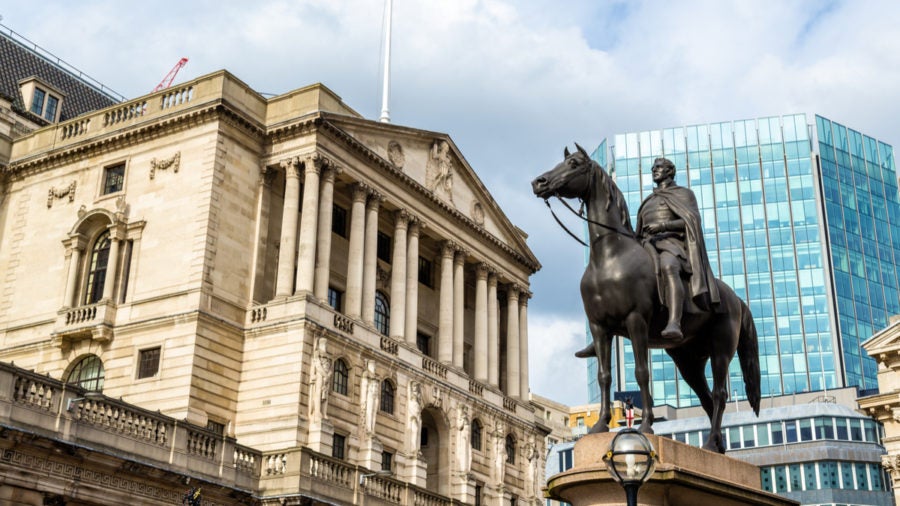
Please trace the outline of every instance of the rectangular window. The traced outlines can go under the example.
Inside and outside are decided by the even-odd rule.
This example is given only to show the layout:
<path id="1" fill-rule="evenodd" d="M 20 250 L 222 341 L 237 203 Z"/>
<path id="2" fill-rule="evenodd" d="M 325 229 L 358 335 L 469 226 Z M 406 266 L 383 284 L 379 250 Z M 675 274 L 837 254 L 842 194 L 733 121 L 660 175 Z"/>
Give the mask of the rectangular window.
<path id="1" fill-rule="evenodd" d="M 381 470 L 383 471 L 392 472 L 393 457 L 393 453 L 385 451 L 382 452 L 382 457 Z"/>
<path id="2" fill-rule="evenodd" d="M 41 116 L 43 112 L 46 93 L 42 88 L 34 88 L 32 105 L 31 106 L 31 112 L 39 116 Z"/>
<path id="3" fill-rule="evenodd" d="M 223 436 L 225 435 L 225 424 L 211 420 L 207 421 L 206 429 L 218 435 Z"/>
<path id="4" fill-rule="evenodd" d="M 49 95 L 47 99 L 47 105 L 43 115 L 45 119 L 51 122 L 55 120 L 57 110 L 59 101 L 57 97 Z"/>
<path id="5" fill-rule="evenodd" d="M 418 263 L 418 279 L 420 283 L 431 288 L 435 287 L 434 286 L 433 281 L 433 266 L 432 262 L 420 256 Z"/>
<path id="6" fill-rule="evenodd" d="M 347 210 L 335 204 L 332 210 L 332 232 L 342 237 L 347 238 Z"/>
<path id="7" fill-rule="evenodd" d="M 150 349 L 140 350 L 139 352 L 138 379 L 147 378 L 156 376 L 159 370 L 160 356 L 161 347 L 156 347 Z"/>
<path id="8" fill-rule="evenodd" d="M 420 447 L 424 447 L 423 448 L 428 446 L 428 428 L 426 427 L 422 427 L 420 433 Z"/>
<path id="9" fill-rule="evenodd" d="M 345 457 L 345 449 L 346 437 L 338 434 L 334 434 L 333 438 L 332 457 L 338 459 L 343 460 Z"/>
<path id="10" fill-rule="evenodd" d="M 418 349 L 423 355 L 430 356 L 430 344 L 431 336 L 421 333 L 417 333 L 416 340 L 416 345 Z"/>
<path id="11" fill-rule="evenodd" d="M 105 195 L 121 191 L 123 189 L 124 183 L 125 163 L 121 163 L 116 165 L 104 168 L 104 180 L 103 195 Z"/>
<path id="12" fill-rule="evenodd" d="M 329 287 L 328 292 L 328 303 L 334 310 L 342 312 L 343 292 L 334 288 Z"/>
<path id="13" fill-rule="evenodd" d="M 391 261 L 391 237 L 381 232 L 378 232 L 377 237 L 377 258 L 385 262 L 390 263 Z"/>

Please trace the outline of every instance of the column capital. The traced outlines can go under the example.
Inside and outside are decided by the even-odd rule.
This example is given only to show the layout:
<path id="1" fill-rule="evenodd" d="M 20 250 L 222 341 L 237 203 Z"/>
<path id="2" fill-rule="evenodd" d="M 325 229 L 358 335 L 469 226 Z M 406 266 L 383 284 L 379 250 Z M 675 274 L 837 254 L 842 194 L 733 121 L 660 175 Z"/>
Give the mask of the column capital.
<path id="1" fill-rule="evenodd" d="M 457 246 L 456 253 L 457 253 L 454 258 L 454 262 L 461 265 L 464 264 L 469 252 L 463 248 Z"/>
<path id="2" fill-rule="evenodd" d="M 270 187 L 274 181 L 277 171 L 274 167 L 267 164 L 261 164 L 260 169 L 260 184 L 266 187 Z"/>
<path id="3" fill-rule="evenodd" d="M 528 306 L 528 301 L 534 294 L 527 289 L 523 287 L 520 291 L 519 302 L 521 306 Z"/>
<path id="4" fill-rule="evenodd" d="M 481 263 L 476 264 L 476 279 L 478 280 L 487 279 L 490 269 L 489 265 L 483 262 L 479 262 Z"/>
<path id="5" fill-rule="evenodd" d="M 125 237 L 125 226 L 121 223 L 114 223 L 107 227 L 109 231 L 111 240 L 123 240 Z"/>
<path id="6" fill-rule="evenodd" d="M 454 241 L 450 240 L 445 240 L 442 244 L 442 256 L 447 257 L 453 257 L 455 253 L 459 247 Z"/>
<path id="7" fill-rule="evenodd" d="M 507 285 L 507 298 L 519 299 L 519 294 L 521 290 L 521 286 L 515 283 L 511 283 Z"/>
<path id="8" fill-rule="evenodd" d="M 411 223 L 413 219 L 409 212 L 404 209 L 399 209 L 394 212 L 395 222 L 395 226 L 398 228 L 407 228 Z"/>
<path id="9" fill-rule="evenodd" d="M 371 189 L 369 191 L 369 197 L 366 206 L 368 210 L 377 209 L 386 199 L 378 191 Z"/>
<path id="10" fill-rule="evenodd" d="M 299 168 L 301 163 L 299 157 L 292 157 L 287 159 L 286 159 L 279 162 L 287 177 L 299 178 L 300 173 Z"/>
<path id="11" fill-rule="evenodd" d="M 75 250 L 85 250 L 87 243 L 87 238 L 85 235 L 78 233 L 74 233 L 70 235 L 69 234 L 69 238 L 62 241 L 64 246 L 67 248 Z"/>
<path id="12" fill-rule="evenodd" d="M 360 182 L 356 182 L 352 188 L 352 198 L 354 202 L 365 202 L 371 188 L 367 184 Z"/>
<path id="13" fill-rule="evenodd" d="M 321 177 L 323 181 L 329 182 L 333 183 L 337 175 L 342 173 L 343 169 L 336 165 L 332 163 L 325 167 L 324 167 L 321 173 Z"/>

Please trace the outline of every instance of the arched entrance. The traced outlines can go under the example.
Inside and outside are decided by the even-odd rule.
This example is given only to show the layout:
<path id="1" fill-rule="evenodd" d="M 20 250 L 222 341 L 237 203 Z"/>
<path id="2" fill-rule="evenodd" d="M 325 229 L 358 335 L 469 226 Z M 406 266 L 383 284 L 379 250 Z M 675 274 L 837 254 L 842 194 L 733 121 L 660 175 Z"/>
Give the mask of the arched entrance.
<path id="1" fill-rule="evenodd" d="M 430 491 L 438 493 L 445 496 L 449 496 L 451 492 L 450 484 L 449 445 L 448 426 L 440 409 L 429 408 L 422 411 L 422 431 L 420 441 L 422 457 L 427 466 L 426 488 Z"/>

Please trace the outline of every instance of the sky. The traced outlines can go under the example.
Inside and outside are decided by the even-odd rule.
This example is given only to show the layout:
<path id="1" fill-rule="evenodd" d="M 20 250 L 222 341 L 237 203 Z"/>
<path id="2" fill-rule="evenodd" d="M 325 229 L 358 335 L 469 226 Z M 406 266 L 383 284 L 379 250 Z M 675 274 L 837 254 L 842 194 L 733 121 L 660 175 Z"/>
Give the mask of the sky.
<path id="1" fill-rule="evenodd" d="M 561 161 L 563 149 L 577 142 L 591 152 L 603 139 L 619 133 L 804 112 L 822 115 L 895 146 L 900 146 L 900 46 L 900 1 L 769 1 L 435 0 L 394 0 L 390 114 L 394 124 L 448 133 L 512 222 L 529 234 L 528 244 L 544 267 L 531 278 L 529 336 L 531 392 L 572 406 L 588 402 L 586 363 L 571 356 L 584 342 L 584 316 L 578 288 L 585 253 L 553 220 L 542 201 L 533 196 L 529 181 Z M 319 81 L 366 118 L 379 119 L 381 108 L 381 73 L 384 0 L 128 1 L 120 0 L 42 1 L 40 10 L 24 0 L 0 5 L 3 24 L 129 99 L 151 92 L 181 57 L 189 58 L 176 84 L 225 68 L 260 93 L 279 94 Z"/>

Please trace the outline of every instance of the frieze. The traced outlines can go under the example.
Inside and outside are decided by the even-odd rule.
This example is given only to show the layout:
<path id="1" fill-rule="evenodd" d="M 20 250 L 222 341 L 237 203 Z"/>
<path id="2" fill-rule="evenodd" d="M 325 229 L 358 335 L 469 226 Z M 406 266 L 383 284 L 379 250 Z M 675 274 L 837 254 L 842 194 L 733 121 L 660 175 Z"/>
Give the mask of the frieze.
<path id="1" fill-rule="evenodd" d="M 180 160 L 181 156 L 180 151 L 174 154 L 171 158 L 160 160 L 153 158 L 150 163 L 151 167 L 149 174 L 151 180 L 155 179 L 155 174 L 157 170 L 166 170 L 171 168 L 173 173 L 178 173 L 180 166 Z"/>
<path id="2" fill-rule="evenodd" d="M 68 197 L 68 202 L 73 202 L 75 197 L 75 193 L 77 185 L 77 181 L 72 181 L 69 185 L 61 189 L 55 188 L 50 188 L 48 192 L 47 207 L 48 209 L 52 207 L 54 199 L 60 199 Z"/>

